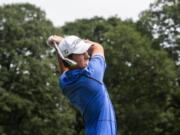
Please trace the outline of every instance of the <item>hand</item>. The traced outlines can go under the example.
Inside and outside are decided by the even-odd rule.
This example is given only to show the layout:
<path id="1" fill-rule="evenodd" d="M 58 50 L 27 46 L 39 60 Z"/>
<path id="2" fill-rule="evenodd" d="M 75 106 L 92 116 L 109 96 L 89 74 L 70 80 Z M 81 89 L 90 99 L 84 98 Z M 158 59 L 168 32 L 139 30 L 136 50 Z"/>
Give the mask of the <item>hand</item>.
<path id="1" fill-rule="evenodd" d="M 49 37 L 47 41 L 47 44 L 51 46 L 54 46 L 54 43 L 59 44 L 63 39 L 63 37 L 55 35 L 53 35 Z"/>

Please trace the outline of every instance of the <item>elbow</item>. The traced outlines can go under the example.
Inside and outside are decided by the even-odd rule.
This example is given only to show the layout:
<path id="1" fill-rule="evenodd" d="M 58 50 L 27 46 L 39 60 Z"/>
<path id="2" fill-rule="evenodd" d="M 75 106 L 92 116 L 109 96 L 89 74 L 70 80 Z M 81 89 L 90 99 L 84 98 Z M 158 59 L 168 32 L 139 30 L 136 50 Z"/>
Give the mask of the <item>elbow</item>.
<path id="1" fill-rule="evenodd" d="M 98 43 L 96 43 L 92 45 L 90 49 L 90 53 L 89 51 L 90 55 L 101 54 L 104 56 L 104 49 L 102 45 Z"/>

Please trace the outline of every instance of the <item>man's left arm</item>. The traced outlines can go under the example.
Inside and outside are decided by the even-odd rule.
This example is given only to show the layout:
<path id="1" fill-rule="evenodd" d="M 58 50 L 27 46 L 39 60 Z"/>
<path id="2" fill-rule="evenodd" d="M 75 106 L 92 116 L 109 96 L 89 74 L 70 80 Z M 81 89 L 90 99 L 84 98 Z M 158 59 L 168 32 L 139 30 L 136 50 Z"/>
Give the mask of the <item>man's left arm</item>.
<path id="1" fill-rule="evenodd" d="M 52 45 L 54 48 L 54 44 L 59 44 L 64 38 L 60 36 L 54 35 L 49 37 L 47 43 L 48 41 L 48 44 Z M 57 57 L 60 70 L 60 74 L 64 73 L 63 72 L 68 70 L 68 68 L 64 66 L 63 60 L 62 60 L 58 54 L 59 53 L 57 53 Z M 57 52 L 57 50 L 55 51 Z"/>

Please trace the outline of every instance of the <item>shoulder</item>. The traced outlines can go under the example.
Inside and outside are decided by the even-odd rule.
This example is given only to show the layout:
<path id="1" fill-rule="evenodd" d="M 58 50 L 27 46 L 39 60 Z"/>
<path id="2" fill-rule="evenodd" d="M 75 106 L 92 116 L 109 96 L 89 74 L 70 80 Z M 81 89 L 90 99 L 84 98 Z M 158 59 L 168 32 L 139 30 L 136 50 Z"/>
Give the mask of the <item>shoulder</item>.
<path id="1" fill-rule="evenodd" d="M 96 54 L 92 56 L 91 56 L 90 60 L 90 64 L 93 63 L 98 63 L 96 62 L 105 63 L 105 59 L 103 55 L 100 53 L 99 55 L 98 53 Z"/>

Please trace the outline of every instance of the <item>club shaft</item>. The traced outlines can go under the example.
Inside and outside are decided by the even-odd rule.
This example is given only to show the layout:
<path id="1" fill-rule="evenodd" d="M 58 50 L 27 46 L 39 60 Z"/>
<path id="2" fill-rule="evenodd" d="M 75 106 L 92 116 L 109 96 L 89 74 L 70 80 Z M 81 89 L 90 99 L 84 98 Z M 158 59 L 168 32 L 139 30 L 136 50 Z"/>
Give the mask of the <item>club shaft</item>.
<path id="1" fill-rule="evenodd" d="M 54 42 L 55 49 L 56 49 L 58 54 L 60 57 L 60 58 L 64 60 L 65 59 L 60 50 L 57 44 L 55 43 Z"/>

